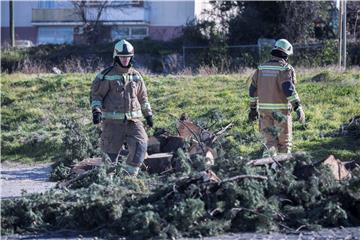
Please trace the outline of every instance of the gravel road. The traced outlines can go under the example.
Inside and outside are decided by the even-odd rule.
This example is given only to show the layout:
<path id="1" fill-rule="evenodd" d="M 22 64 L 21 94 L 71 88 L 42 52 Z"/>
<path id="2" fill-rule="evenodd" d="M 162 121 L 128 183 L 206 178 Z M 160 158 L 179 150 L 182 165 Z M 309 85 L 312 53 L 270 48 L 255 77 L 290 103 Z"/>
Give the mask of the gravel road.
<path id="1" fill-rule="evenodd" d="M 43 192 L 55 186 L 57 182 L 49 182 L 49 177 L 51 169 L 50 164 L 27 165 L 14 163 L 4 162 L 1 165 L 1 178 L 0 182 L 1 186 L 1 199 L 3 199 L 21 196 L 23 194 L 27 194 Z"/>

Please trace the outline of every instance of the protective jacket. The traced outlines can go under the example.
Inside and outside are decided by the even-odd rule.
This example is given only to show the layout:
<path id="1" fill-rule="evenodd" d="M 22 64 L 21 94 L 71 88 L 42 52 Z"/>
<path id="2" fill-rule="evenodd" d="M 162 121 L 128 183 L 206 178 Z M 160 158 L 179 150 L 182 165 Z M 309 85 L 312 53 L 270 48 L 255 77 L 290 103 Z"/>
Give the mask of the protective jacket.
<path id="1" fill-rule="evenodd" d="M 252 78 L 252 82 L 249 89 L 250 103 L 257 105 L 259 110 L 290 110 L 291 106 L 290 103 L 300 100 L 295 88 L 296 78 L 295 71 L 291 65 L 281 58 L 273 57 L 271 60 L 259 66 L 254 74 Z"/>
<path id="2" fill-rule="evenodd" d="M 295 88 L 296 76 L 293 67 L 281 58 L 273 57 L 271 60 L 259 66 L 254 74 L 252 78 L 252 82 L 249 89 L 250 102 L 250 106 L 252 109 L 259 108 L 259 128 L 266 141 L 266 148 L 263 153 L 263 157 L 268 157 L 277 152 L 288 153 L 291 151 L 292 141 L 292 119 L 290 113 L 293 106 L 300 102 L 300 100 Z"/>
<path id="3" fill-rule="evenodd" d="M 134 68 L 122 68 L 116 64 L 100 72 L 96 77 L 92 84 L 91 91 L 91 105 L 92 109 L 101 109 L 103 119 L 115 119 L 119 120 L 128 119 L 128 120 L 141 118 L 143 116 L 151 116 L 152 112 L 150 104 L 148 100 L 147 91 L 143 78 Z"/>

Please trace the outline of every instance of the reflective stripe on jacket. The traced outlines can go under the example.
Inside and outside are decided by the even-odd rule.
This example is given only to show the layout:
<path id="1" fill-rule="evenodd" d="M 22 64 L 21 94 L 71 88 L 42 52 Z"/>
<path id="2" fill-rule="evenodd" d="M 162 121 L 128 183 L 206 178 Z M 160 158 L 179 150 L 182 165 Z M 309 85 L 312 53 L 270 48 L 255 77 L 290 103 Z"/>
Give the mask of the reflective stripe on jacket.
<path id="1" fill-rule="evenodd" d="M 119 119 L 124 119 L 119 116 L 125 116 L 129 119 L 142 117 L 142 115 L 148 116 L 152 115 L 152 112 L 150 104 L 148 100 L 147 91 L 143 77 L 134 68 L 126 69 L 117 65 L 104 70 L 98 74 L 92 84 L 91 91 L 91 105 L 92 109 L 97 108 L 101 108 L 104 118 L 111 116 L 107 113 L 116 113 L 114 116 Z"/>
<path id="2" fill-rule="evenodd" d="M 291 105 L 289 103 L 299 99 L 298 95 L 295 89 L 296 77 L 293 67 L 284 60 L 280 58 L 273 57 L 273 59 L 267 62 L 262 65 L 260 65 L 252 77 L 251 85 L 249 89 L 250 105 L 254 106 L 256 105 L 261 110 L 284 110 L 291 109 Z M 283 84 L 287 82 L 290 84 Z"/>

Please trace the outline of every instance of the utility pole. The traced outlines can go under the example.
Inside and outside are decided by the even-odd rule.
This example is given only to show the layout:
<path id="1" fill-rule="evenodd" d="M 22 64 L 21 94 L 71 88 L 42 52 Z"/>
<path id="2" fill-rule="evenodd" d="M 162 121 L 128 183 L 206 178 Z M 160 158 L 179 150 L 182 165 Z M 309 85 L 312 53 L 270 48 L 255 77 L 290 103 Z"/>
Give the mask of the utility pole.
<path id="1" fill-rule="evenodd" d="M 10 20 L 9 18 L 10 22 L 9 20 L 10 26 L 10 37 L 11 47 L 15 47 L 15 36 L 14 19 L 14 15 L 13 4 L 13 0 L 9 0 L 9 14 Z"/>
<path id="2" fill-rule="evenodd" d="M 340 14 L 339 19 L 339 66 L 342 70 L 346 70 L 347 60 L 347 35 L 346 37 L 347 31 L 347 16 L 346 18 L 347 12 L 347 0 L 340 0 L 339 5 L 339 10 Z"/>
<path id="3" fill-rule="evenodd" d="M 338 57 L 339 57 L 338 62 L 338 66 L 341 70 L 342 64 L 342 35 L 343 37 L 342 32 L 342 15 L 343 17 L 342 10 L 342 1 L 339 1 L 339 22 L 338 26 L 339 26 L 338 32 L 339 36 L 339 52 Z"/>
<path id="4" fill-rule="evenodd" d="M 342 28 L 343 32 L 343 69 L 346 70 L 347 58 L 347 29 L 347 0 L 344 0 L 343 7 L 343 18 L 342 22 L 343 26 Z"/>

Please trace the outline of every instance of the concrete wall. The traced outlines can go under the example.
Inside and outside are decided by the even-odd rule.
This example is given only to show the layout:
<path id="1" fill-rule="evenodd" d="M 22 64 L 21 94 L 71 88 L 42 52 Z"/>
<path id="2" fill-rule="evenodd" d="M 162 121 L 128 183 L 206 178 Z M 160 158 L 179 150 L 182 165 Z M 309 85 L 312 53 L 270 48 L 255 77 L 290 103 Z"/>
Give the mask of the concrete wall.
<path id="1" fill-rule="evenodd" d="M 196 18 L 200 18 L 203 10 L 211 6 L 208 0 L 178 0 L 154 1 L 148 0 L 147 4 L 149 8 L 150 20 L 149 35 L 151 39 L 167 41 L 182 36 L 182 27 L 188 22 Z"/>
<path id="2" fill-rule="evenodd" d="M 149 1 L 150 15 L 150 26 L 180 26 L 184 25 L 188 21 L 193 19 L 194 17 L 195 6 L 194 1 Z"/>

